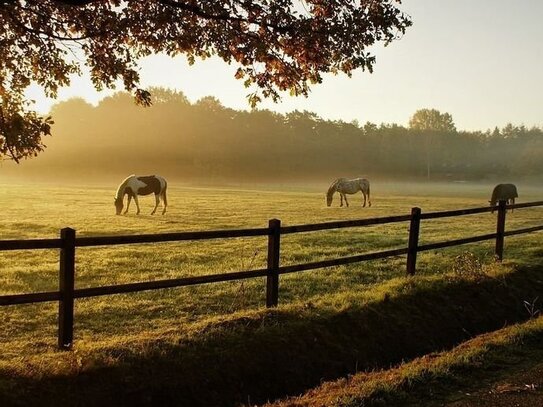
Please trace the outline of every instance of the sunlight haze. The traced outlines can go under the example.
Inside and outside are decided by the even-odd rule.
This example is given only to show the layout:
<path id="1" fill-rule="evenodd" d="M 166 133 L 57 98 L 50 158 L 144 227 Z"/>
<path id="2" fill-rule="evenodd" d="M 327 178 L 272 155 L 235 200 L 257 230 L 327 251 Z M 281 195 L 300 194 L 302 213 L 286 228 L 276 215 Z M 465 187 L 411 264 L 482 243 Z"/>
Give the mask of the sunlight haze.
<path id="1" fill-rule="evenodd" d="M 373 74 L 357 71 L 351 77 L 326 75 L 322 84 L 313 86 L 310 96 L 294 98 L 285 95 L 279 104 L 266 100 L 258 107 L 284 113 L 297 109 L 314 112 L 324 119 L 378 123 L 394 123 L 405 126 L 414 112 L 422 108 L 433 108 L 451 114 L 458 129 L 465 130 L 484 130 L 509 123 L 529 126 L 543 126 L 543 83 L 540 72 L 543 61 L 543 28 L 539 20 L 543 12 L 543 3 L 539 0 L 480 0 L 405 0 L 400 7 L 413 18 L 413 26 L 408 29 L 404 37 L 385 48 L 379 47 L 374 50 L 377 60 Z M 182 91 L 192 103 L 205 96 L 216 96 L 225 106 L 240 110 L 248 108 L 246 96 L 251 90 L 244 88 L 242 81 L 234 79 L 235 65 L 228 65 L 216 58 L 196 62 L 194 66 L 189 66 L 184 57 L 173 59 L 163 55 L 147 57 L 141 64 L 141 87 L 158 86 Z M 57 102 L 79 96 L 94 104 L 115 91 L 110 90 L 99 93 L 93 88 L 88 76 L 73 79 L 71 87 L 60 90 Z M 36 101 L 36 109 L 45 114 L 56 101 L 47 100 L 39 89 L 31 88 L 27 94 Z"/>
<path id="2" fill-rule="evenodd" d="M 543 0 L 236 0 L 230 1 L 0 0 L 0 257 L 0 406 L 190 406 L 307 407 L 402 406 L 543 406 Z M 308 96 L 292 97 L 285 91 L 278 103 L 263 98 L 281 89 Z M 211 51 L 244 64 L 227 64 Z M 353 73 L 323 76 L 319 85 L 319 71 Z M 192 55 L 210 56 L 189 65 Z M 172 50 L 188 53 L 171 58 Z"/>

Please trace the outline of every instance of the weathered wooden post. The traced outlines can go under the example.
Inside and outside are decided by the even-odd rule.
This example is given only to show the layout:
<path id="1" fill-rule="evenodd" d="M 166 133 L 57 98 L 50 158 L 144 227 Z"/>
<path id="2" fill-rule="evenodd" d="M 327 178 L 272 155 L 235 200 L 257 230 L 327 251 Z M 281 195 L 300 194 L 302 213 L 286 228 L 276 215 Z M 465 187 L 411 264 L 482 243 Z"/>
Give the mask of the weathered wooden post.
<path id="1" fill-rule="evenodd" d="M 503 257 L 504 241 L 505 226 L 506 212 L 506 200 L 500 200 L 498 204 L 497 226 L 496 235 L 495 255 L 497 260 L 502 261 Z"/>
<path id="2" fill-rule="evenodd" d="M 418 247 L 419 236 L 421 215 L 421 209 L 417 207 L 413 207 L 411 213 L 410 225 L 409 234 L 408 249 L 407 258 L 407 275 L 414 275 L 416 271 L 416 263 Z"/>
<path id="3" fill-rule="evenodd" d="M 280 244 L 280 235 L 281 221 L 278 219 L 270 219 L 269 224 L 268 248 L 267 267 L 268 271 L 266 283 L 266 307 L 275 307 L 278 303 L 279 279 Z"/>
<path id="4" fill-rule="evenodd" d="M 63 228 L 60 235 L 62 242 L 62 247 L 60 253 L 59 282 L 60 299 L 59 304 L 59 314 L 58 345 L 60 349 L 67 350 L 71 349 L 73 340 L 74 304 L 75 257 L 75 239 L 76 233 L 74 229 L 68 228 Z"/>

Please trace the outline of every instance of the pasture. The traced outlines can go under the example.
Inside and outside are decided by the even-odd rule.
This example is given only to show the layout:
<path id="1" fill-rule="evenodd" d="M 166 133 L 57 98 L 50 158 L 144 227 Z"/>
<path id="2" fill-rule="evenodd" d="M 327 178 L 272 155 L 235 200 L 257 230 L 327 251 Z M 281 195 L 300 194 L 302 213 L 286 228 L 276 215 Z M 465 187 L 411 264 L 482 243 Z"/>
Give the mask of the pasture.
<path id="1" fill-rule="evenodd" d="M 326 185 L 301 188 L 292 187 L 212 188 L 177 186 L 171 181 L 168 191 L 169 206 L 166 215 L 148 215 L 154 206 L 152 197 L 140 197 L 141 215 L 135 216 L 133 207 L 127 216 L 115 216 L 113 201 L 115 185 L 82 187 L 4 184 L 0 191 L 0 239 L 55 238 L 63 227 L 75 228 L 78 236 L 90 236 L 266 227 L 269 219 L 277 218 L 287 225 L 409 214 L 413 206 L 421 207 L 423 212 L 486 206 L 492 185 L 436 184 L 372 184 L 372 208 L 361 208 L 362 194 L 349 196 L 350 208 L 340 208 L 337 194 L 331 207 L 327 208 L 325 202 Z M 230 316 L 250 313 L 265 306 L 265 279 L 257 279 L 93 298 L 75 301 L 75 348 L 88 352 L 146 341 L 160 340 L 172 332 L 181 332 L 188 338 L 195 337 L 207 326 Z M 265 237 L 221 240 L 131 245 L 76 249 L 76 287 L 80 288 L 262 268 L 266 266 L 267 242 Z M 404 279 L 405 255 L 401 257 L 310 271 L 280 277 L 279 307 L 302 306 L 316 312 L 342 308 L 353 301 L 364 301 L 365 294 L 394 279 Z M 282 237 L 281 265 L 285 265 L 406 246 L 408 237 L 407 223 L 296 234 Z M 0 357 L 0 367 L 7 367 L 22 358 L 27 361 L 53 358 L 56 352 L 56 333 L 57 303 L 0 307 L 2 353 Z M 57 290 L 58 250 L 0 252 L 0 294 L 12 294 Z M 421 243 L 495 232 L 496 214 L 482 214 L 434 220 L 421 224 Z M 470 250 L 485 264 L 493 263 L 493 244 L 491 241 L 419 254 L 418 273 L 424 276 L 450 273 L 456 255 Z M 505 262 L 520 260 L 526 262 L 542 253 L 543 234 L 536 234 L 506 238 Z M 530 208 L 508 213 L 506 228 L 528 227 L 541 224 L 543 208 Z M 520 202 L 541 200 L 538 189 L 519 185 Z"/>

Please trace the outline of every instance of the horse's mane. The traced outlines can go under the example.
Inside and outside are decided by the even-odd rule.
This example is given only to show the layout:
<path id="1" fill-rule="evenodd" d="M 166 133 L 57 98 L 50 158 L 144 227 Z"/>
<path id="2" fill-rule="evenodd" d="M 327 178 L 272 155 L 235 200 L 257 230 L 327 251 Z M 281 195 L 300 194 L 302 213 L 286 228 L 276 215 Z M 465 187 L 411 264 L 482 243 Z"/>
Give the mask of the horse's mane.
<path id="1" fill-rule="evenodd" d="M 328 196 L 334 193 L 336 189 L 337 184 L 341 181 L 345 179 L 346 178 L 336 178 L 329 187 L 327 193 Z"/>

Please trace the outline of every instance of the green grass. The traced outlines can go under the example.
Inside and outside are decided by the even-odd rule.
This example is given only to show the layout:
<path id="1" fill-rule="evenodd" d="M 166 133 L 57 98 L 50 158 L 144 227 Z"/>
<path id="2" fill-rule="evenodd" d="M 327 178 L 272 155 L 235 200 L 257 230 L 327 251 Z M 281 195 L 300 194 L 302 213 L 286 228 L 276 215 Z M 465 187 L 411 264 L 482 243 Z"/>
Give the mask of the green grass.
<path id="1" fill-rule="evenodd" d="M 266 227 L 268 219 L 279 218 L 286 225 L 375 217 L 409 213 L 412 206 L 420 206 L 424 212 L 482 206 L 481 198 L 387 195 L 375 195 L 373 208 L 360 208 L 361 195 L 352 197 L 350 208 L 325 207 L 323 192 L 279 192 L 271 190 L 252 190 L 185 188 L 170 187 L 170 206 L 166 216 L 133 215 L 113 216 L 113 189 L 28 186 L 3 186 L 0 196 L 2 239 L 46 238 L 57 237 L 62 227 L 76 228 L 78 236 L 87 236 Z M 76 339 L 106 340 L 109 335 L 134 335 L 164 328 L 174 323 L 187 323 L 231 312 L 261 307 L 265 301 L 263 278 L 245 281 L 78 300 L 76 312 Z M 266 266 L 267 242 L 265 237 L 254 238 L 82 248 L 77 249 L 76 284 L 79 288 L 262 268 Z M 289 235 L 282 238 L 281 265 L 294 264 L 398 247 L 406 247 L 409 223 L 404 223 Z M 290 275 L 281 278 L 280 302 L 303 301 L 311 302 L 323 295 L 362 290 L 403 274 L 405 259 L 395 258 Z M 0 293 L 5 294 L 57 290 L 58 250 L 0 252 Z M 52 342 L 56 309 L 48 305 L 30 305 L 21 307 L 9 307 L 0 311 L 11 316 L 2 342 L 8 347 L 23 343 L 29 323 L 44 332 L 43 341 Z M 495 215 L 485 214 L 422 222 L 420 243 L 452 239 L 495 231 Z M 483 261 L 493 258 L 492 241 L 454 248 L 419 255 L 419 272 L 423 275 L 450 271 L 451 258 L 466 250 L 473 250 Z M 507 239 L 506 258 L 511 259 L 534 251 L 533 239 L 539 239 L 541 234 Z M 508 228 L 538 224 L 543 209 L 528 209 L 508 217 Z M 141 198 L 142 213 L 150 213 L 153 199 Z"/>
<path id="2" fill-rule="evenodd" d="M 150 216 L 153 198 L 141 198 L 142 215 L 114 216 L 113 200 L 115 186 L 82 188 L 33 185 L 4 185 L 0 193 L 1 239 L 48 238 L 58 237 L 60 228 L 71 227 L 81 236 L 151 233 L 265 227 L 270 218 L 279 218 L 286 225 L 409 214 L 412 206 L 420 206 L 424 212 L 485 206 L 487 197 L 478 190 L 465 196 L 449 193 L 439 188 L 415 189 L 416 195 L 405 195 L 392 184 L 373 189 L 372 208 L 360 208 L 361 196 L 351 197 L 349 208 L 325 207 L 323 191 L 314 189 L 251 189 L 178 187 L 173 184 L 169 189 L 170 206 L 165 216 Z M 160 342 L 193 341 L 200 343 L 210 330 L 225 335 L 222 329 L 229 321 L 266 320 L 264 278 L 77 300 L 75 312 L 75 353 L 63 354 L 56 350 L 57 303 L 0 307 L 0 344 L 0 370 L 31 378 L 71 373 L 97 366 L 114 366 L 129 355 L 161 352 Z M 266 237 L 189 242 L 131 245 L 77 249 L 76 284 L 78 288 L 245 270 L 265 267 L 267 250 Z M 391 288 L 408 291 L 412 288 L 405 279 L 405 260 L 404 256 L 281 276 L 279 298 L 280 310 L 308 320 L 317 316 L 332 316 L 346 309 L 389 297 Z M 297 234 L 282 237 L 281 265 L 293 264 L 406 246 L 408 234 L 408 223 Z M 56 290 L 58 278 L 58 250 L 0 252 L 0 295 Z M 496 215 L 484 214 L 422 222 L 420 244 L 494 232 Z M 419 280 L 450 278 L 456 256 L 469 249 L 488 267 L 493 268 L 493 242 L 482 243 L 418 254 Z M 537 263 L 541 253 L 543 234 L 506 238 L 505 265 Z M 539 225 L 543 209 L 536 208 L 508 214 L 507 229 Z M 523 201 L 539 199 L 535 193 L 524 197 Z M 78 362 L 78 354 L 85 355 L 84 362 Z"/>

